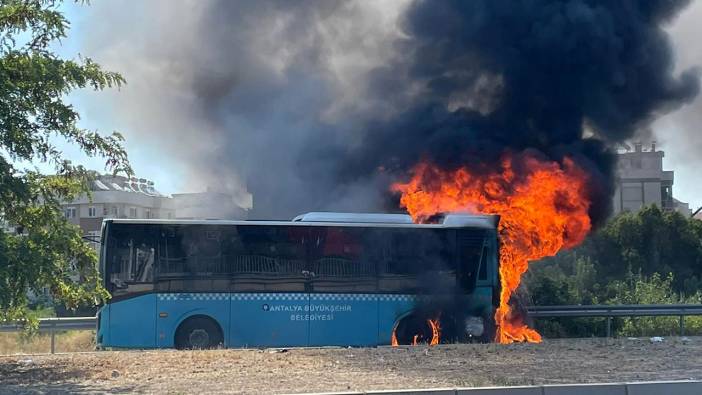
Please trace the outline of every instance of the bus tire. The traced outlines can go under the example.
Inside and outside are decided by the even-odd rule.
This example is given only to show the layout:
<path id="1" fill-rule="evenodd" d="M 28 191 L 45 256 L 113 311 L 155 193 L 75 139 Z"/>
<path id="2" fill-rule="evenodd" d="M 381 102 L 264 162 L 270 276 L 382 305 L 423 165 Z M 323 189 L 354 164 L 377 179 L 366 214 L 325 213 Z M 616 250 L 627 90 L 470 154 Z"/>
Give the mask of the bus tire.
<path id="1" fill-rule="evenodd" d="M 412 339 L 415 334 L 421 335 L 420 340 L 421 343 L 428 343 L 432 337 L 432 327 L 427 323 L 427 319 L 415 313 L 411 313 L 406 315 L 397 321 L 393 328 L 394 335 L 398 345 L 412 345 Z"/>
<path id="2" fill-rule="evenodd" d="M 182 322 L 176 330 L 174 342 L 177 349 L 210 349 L 218 347 L 223 344 L 223 336 L 221 328 L 215 320 L 207 316 L 201 315 L 189 317 L 189 318 Z"/>

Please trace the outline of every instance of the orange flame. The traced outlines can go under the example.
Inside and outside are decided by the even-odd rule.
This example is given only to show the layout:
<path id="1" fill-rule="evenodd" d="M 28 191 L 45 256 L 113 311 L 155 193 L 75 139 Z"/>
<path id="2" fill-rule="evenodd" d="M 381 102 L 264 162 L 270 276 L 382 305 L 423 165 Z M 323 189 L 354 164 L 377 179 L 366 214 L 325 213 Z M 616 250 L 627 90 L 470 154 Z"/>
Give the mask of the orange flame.
<path id="1" fill-rule="evenodd" d="M 440 341 L 440 337 L 441 331 L 440 322 L 438 318 L 434 319 L 427 319 L 426 321 L 432 332 L 432 336 L 427 343 L 431 346 L 438 345 Z M 391 338 L 391 345 L 394 347 L 400 346 L 396 335 L 398 324 L 396 324 L 392 331 Z M 413 334 L 411 345 L 414 346 L 418 345 L 424 338 L 424 334 Z"/>
<path id="2" fill-rule="evenodd" d="M 438 345 L 440 340 L 440 332 L 441 328 L 440 327 L 439 320 L 437 319 L 430 319 L 426 321 L 430 326 L 432 330 L 432 338 L 429 343 L 430 346 Z"/>
<path id="3" fill-rule="evenodd" d="M 503 343 L 518 341 L 540 342 L 542 337 L 535 330 L 528 327 L 509 305 L 510 297 L 519 286 L 522 274 L 527 270 L 529 262 L 543 257 L 555 255 L 561 249 L 575 246 L 583 240 L 592 227 L 588 213 L 590 205 L 587 190 L 589 176 L 569 158 L 564 158 L 562 163 L 541 160 L 530 154 L 519 155 L 508 153 L 501 158 L 501 165 L 494 170 L 476 173 L 467 168 L 444 170 L 429 162 L 421 162 L 412 169 L 412 178 L 409 182 L 392 184 L 391 190 L 401 193 L 401 206 L 405 207 L 416 222 L 422 222 L 439 213 L 452 212 L 464 212 L 500 215 L 500 279 L 501 283 L 500 304 L 495 315 L 497 328 L 496 341 Z"/>

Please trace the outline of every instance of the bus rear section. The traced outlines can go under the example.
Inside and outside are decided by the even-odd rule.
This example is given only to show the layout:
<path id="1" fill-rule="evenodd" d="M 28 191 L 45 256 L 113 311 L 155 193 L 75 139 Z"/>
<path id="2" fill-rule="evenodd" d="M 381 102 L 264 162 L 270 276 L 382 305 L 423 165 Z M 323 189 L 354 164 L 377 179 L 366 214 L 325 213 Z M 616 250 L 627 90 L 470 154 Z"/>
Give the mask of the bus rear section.
<path id="1" fill-rule="evenodd" d="M 494 227 L 452 227 L 437 225 L 416 225 L 345 223 L 182 221 L 109 220 L 105 222 L 102 259 L 103 282 L 113 298 L 99 311 L 98 344 L 102 347 L 133 348 L 172 348 L 336 346 L 371 346 L 397 344 L 430 343 L 436 334 L 431 319 L 440 324 L 440 342 L 491 340 L 492 318 L 497 292 L 497 241 Z"/>

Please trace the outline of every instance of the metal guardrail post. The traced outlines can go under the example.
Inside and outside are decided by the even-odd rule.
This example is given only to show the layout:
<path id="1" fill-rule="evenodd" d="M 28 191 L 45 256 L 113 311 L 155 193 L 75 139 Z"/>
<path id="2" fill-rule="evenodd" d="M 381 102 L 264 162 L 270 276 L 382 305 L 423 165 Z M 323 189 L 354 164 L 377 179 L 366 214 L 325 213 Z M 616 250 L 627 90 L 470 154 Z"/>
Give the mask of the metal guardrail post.
<path id="1" fill-rule="evenodd" d="M 681 315 L 679 317 L 679 334 L 681 337 L 684 336 L 684 317 L 685 316 Z"/>
<path id="2" fill-rule="evenodd" d="M 606 322 L 606 337 L 609 338 L 611 337 L 611 327 L 612 317 L 607 317 Z"/>
<path id="3" fill-rule="evenodd" d="M 55 332 L 56 334 L 55 327 L 55 323 L 51 321 L 51 325 L 49 329 L 51 338 L 50 342 L 51 346 L 51 354 L 54 354 L 55 352 Z"/>

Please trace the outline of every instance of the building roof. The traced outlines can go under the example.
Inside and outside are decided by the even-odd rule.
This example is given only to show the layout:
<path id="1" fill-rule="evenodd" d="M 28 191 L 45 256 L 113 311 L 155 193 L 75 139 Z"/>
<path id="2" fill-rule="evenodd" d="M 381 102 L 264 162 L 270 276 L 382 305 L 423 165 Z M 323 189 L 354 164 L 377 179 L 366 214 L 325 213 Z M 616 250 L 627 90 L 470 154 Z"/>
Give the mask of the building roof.
<path id="1" fill-rule="evenodd" d="M 105 191 L 113 191 L 144 194 L 142 195 L 157 197 L 163 197 L 166 196 L 155 190 L 153 181 L 141 178 L 133 177 L 128 178 L 123 176 L 103 175 L 99 175 L 91 184 L 91 190 L 96 192 Z"/>

